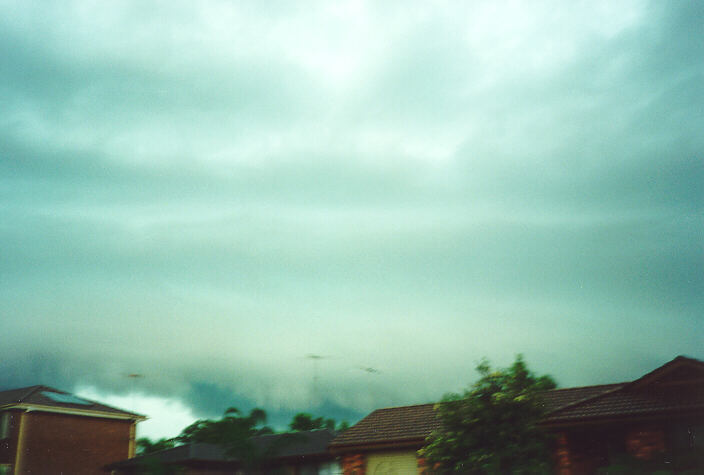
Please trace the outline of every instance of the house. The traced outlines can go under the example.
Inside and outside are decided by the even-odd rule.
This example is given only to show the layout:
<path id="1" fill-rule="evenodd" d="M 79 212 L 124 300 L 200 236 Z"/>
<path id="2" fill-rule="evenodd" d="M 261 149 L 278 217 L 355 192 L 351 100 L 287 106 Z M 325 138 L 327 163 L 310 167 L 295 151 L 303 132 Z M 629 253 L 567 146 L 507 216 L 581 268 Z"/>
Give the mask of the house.
<path id="1" fill-rule="evenodd" d="M 626 455 L 643 461 L 662 459 L 664 465 L 676 470 L 697 469 L 704 473 L 704 362 L 680 356 L 632 382 L 587 388 L 554 390 L 545 395 L 546 403 L 551 409 L 543 420 L 543 426 L 557 435 L 556 455 L 558 472 L 565 475 L 576 473 L 593 473 L 600 467 L 608 466 Z"/>
<path id="2" fill-rule="evenodd" d="M 659 461 L 673 470 L 701 469 L 704 465 L 704 362 L 680 356 L 632 382 L 551 390 L 542 395 L 546 413 L 542 425 L 556 436 L 554 451 L 556 472 L 562 475 L 595 473 L 598 468 L 612 465 L 621 460 Z M 330 446 L 331 452 L 340 458 L 345 475 L 359 475 L 379 473 L 423 473 L 425 462 L 417 457 L 417 450 L 421 448 L 432 431 L 441 427 L 433 409 L 434 403 L 376 410 L 333 440 Z"/>
<path id="3" fill-rule="evenodd" d="M 335 438 L 335 433 L 327 429 L 257 436 L 251 439 L 254 447 L 254 452 L 260 454 L 261 459 L 257 465 L 257 470 L 247 468 L 242 460 L 228 456 L 224 448 L 217 445 L 201 443 L 192 443 L 110 464 L 105 468 L 117 475 L 121 475 L 146 473 L 156 466 L 185 475 L 194 474 L 220 475 L 250 473 L 273 473 L 291 475 L 336 475 L 341 473 L 339 466 L 327 449 L 329 444 Z"/>
<path id="4" fill-rule="evenodd" d="M 339 457 L 345 475 L 360 475 L 377 473 L 383 473 L 384 466 L 405 474 L 419 472 L 423 467 L 423 460 L 417 458 L 416 453 L 425 444 L 425 440 L 432 431 L 441 428 L 440 420 L 435 416 L 434 403 L 418 405 L 378 409 L 335 438 L 330 445 L 331 453 Z"/>
<path id="5" fill-rule="evenodd" d="M 147 418 L 142 416 L 78 397 L 72 394 L 46 386 L 37 385 L 29 387 L 0 391 L 0 475 L 33 473 L 40 474 L 91 474 L 102 473 L 102 467 L 108 463 L 134 455 L 136 423 Z"/>

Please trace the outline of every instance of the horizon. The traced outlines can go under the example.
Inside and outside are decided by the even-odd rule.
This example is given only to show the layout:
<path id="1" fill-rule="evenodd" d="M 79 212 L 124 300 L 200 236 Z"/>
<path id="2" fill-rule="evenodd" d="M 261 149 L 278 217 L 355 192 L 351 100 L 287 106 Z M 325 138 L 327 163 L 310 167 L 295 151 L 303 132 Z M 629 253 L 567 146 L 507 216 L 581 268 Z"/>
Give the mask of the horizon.
<path id="1" fill-rule="evenodd" d="M 142 393 L 129 393 L 125 395 L 102 394 L 95 387 L 79 387 L 73 394 L 91 401 L 107 405 L 116 409 L 134 413 L 148 418 L 138 423 L 137 428 L 137 438 L 145 437 L 154 441 L 164 438 L 171 439 L 179 435 L 181 431 L 196 421 L 203 418 L 195 416 L 191 410 L 176 399 L 152 396 Z M 291 431 L 288 427 L 294 416 L 299 413 L 307 413 L 314 417 L 330 418 L 327 413 L 314 413 L 304 407 L 294 413 L 286 414 L 277 414 L 276 424 L 270 424 L 268 413 L 267 420 L 261 425 L 271 427 L 275 433 L 285 433 Z M 639 379 L 652 371 L 680 358 L 691 358 L 685 355 L 677 355 L 676 357 L 649 371 L 632 379 L 607 383 L 599 383 L 592 385 L 579 385 L 564 387 L 556 386 L 551 391 L 597 386 L 622 385 Z M 368 413 L 362 413 L 355 419 L 333 419 L 337 426 L 344 421 L 351 427 L 374 411 L 393 408 L 400 406 L 375 407 Z M 402 405 L 409 406 L 435 404 L 442 399 L 438 398 L 434 401 L 419 402 Z M 150 411 L 156 413 L 158 418 L 153 419 L 149 415 Z M 215 420 L 222 418 L 224 414 L 210 419 Z M 464 389 L 469 388 L 472 383 L 468 383 Z M 17 388 L 2 388 L 0 390 L 13 389 Z M 502 370 L 506 368 L 491 367 Z M 53 388 L 62 391 L 62 388 Z M 536 373 L 535 376 L 543 376 Z"/>

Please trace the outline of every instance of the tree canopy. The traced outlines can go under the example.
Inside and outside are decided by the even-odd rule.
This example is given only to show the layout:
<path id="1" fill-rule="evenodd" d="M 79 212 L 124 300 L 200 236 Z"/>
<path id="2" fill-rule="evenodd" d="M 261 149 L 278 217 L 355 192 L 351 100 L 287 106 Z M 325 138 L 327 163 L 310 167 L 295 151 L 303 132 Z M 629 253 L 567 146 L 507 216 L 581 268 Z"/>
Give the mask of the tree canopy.
<path id="1" fill-rule="evenodd" d="M 258 408 L 252 409 L 248 415 L 242 415 L 237 408 L 231 407 L 225 411 L 224 416 L 219 420 L 198 420 L 184 429 L 174 440 L 183 444 L 197 442 L 216 444 L 222 446 L 229 456 L 240 459 L 245 463 L 252 463 L 257 457 L 256 451 L 251 439 L 254 436 L 274 433 L 271 428 L 264 425 L 267 417 L 264 410 Z"/>
<path id="2" fill-rule="evenodd" d="M 138 454 L 143 455 L 149 454 L 172 448 L 176 445 L 174 439 L 162 438 L 155 441 L 145 437 L 146 438 L 140 438 L 136 440 Z"/>
<path id="3" fill-rule="evenodd" d="M 443 473 L 456 472 L 478 474 L 502 474 L 506 473 L 525 474 L 550 472 L 550 460 L 547 445 L 547 435 L 538 424 L 543 414 L 543 407 L 540 401 L 540 393 L 557 386 L 550 376 L 535 376 L 528 369 L 520 354 L 510 368 L 499 370 L 492 370 L 488 362 L 483 360 L 476 369 L 482 377 L 461 394 L 447 394 L 435 408 L 437 415 L 442 421 L 442 429 L 432 433 L 425 447 L 418 452 L 425 460 L 432 473 Z"/>
<path id="4" fill-rule="evenodd" d="M 297 413 L 289 424 L 289 429 L 294 432 L 303 431 L 322 429 L 327 429 L 333 431 L 342 432 L 350 427 L 347 421 L 342 421 L 337 427 L 335 419 L 319 417 L 315 418 L 311 414 L 302 412 L 301 413 Z"/>
<path id="5" fill-rule="evenodd" d="M 226 410 L 222 418 L 218 420 L 201 419 L 184 428 L 178 436 L 172 439 L 161 439 L 154 441 L 147 438 L 140 438 L 137 442 L 140 455 L 151 455 L 162 450 L 189 443 L 206 443 L 218 445 L 224 448 L 227 456 L 240 461 L 246 470 L 260 470 L 269 458 L 288 445 L 305 441 L 306 435 L 299 432 L 320 429 L 343 431 L 350 426 L 345 420 L 336 428 L 336 422 L 333 418 L 314 417 L 308 413 L 297 413 L 289 424 L 290 433 L 284 433 L 274 438 L 269 438 L 263 443 L 257 443 L 256 436 L 274 434 L 273 430 L 265 424 L 267 416 L 264 410 L 256 408 L 246 415 L 236 408 L 232 407 Z M 155 457 L 147 457 L 140 467 L 141 472 L 162 475 L 181 472 Z"/>
<path id="6" fill-rule="evenodd" d="M 334 430 L 336 422 L 332 418 L 325 419 L 321 417 L 314 418 L 311 414 L 300 412 L 302 413 L 297 413 L 289 424 L 289 429 L 292 431 L 304 431 L 320 429 L 325 429 Z"/>

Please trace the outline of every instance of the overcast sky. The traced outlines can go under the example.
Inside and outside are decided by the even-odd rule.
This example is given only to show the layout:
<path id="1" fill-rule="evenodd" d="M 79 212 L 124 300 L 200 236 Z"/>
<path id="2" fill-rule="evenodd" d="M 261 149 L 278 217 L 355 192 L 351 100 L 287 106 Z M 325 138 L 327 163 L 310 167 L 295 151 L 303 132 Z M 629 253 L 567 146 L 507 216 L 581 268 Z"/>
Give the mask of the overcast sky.
<path id="1" fill-rule="evenodd" d="M 218 416 L 228 406 L 265 408 L 279 427 L 299 410 L 353 421 L 377 407 L 433 401 L 475 380 L 474 367 L 483 356 L 504 367 L 520 352 L 534 371 L 553 375 L 562 387 L 631 380 L 681 354 L 704 359 L 704 3 L 696 1 L 483 2 L 295 1 L 46 2 L 0 1 L 0 388 L 45 384 L 135 406 L 160 421 L 170 408 L 192 417 Z"/>

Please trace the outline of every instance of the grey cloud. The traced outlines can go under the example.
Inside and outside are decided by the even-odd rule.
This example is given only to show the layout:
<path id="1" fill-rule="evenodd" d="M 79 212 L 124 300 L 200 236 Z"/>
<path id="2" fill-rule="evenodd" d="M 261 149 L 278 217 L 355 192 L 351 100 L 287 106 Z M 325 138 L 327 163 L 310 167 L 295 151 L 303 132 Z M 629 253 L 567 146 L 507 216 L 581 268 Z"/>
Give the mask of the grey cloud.
<path id="1" fill-rule="evenodd" d="M 700 358 L 697 330 L 703 304 L 702 140 L 701 42 L 694 41 L 703 15 L 700 5 L 682 2 L 666 7 L 635 2 L 637 20 L 612 27 L 561 6 L 549 19 L 538 10 L 483 31 L 475 26 L 482 7 L 446 11 L 421 5 L 408 16 L 369 4 L 347 21 L 322 7 L 209 4 L 216 12 L 187 4 L 141 12 L 141 3 L 118 7 L 87 25 L 79 8 L 45 13 L 13 6 L 3 22 L 0 99 L 7 107 L 0 121 L 0 297 L 3 328 L 14 342 L 0 350 L 2 386 L 45 383 L 67 388 L 83 384 L 125 394 L 125 372 L 149 373 L 141 384 L 147 393 L 179 398 L 204 416 L 218 416 L 227 405 L 264 406 L 280 425 L 295 411 L 312 408 L 350 419 L 379 406 L 430 401 L 466 385 L 482 355 L 503 366 L 520 351 L 538 372 L 550 372 L 563 384 L 589 384 L 634 378 L 681 352 Z M 320 368 L 320 401 L 313 402 L 311 368 L 303 356 L 312 352 L 336 356 Z M 369 36 L 347 44 L 343 38 L 348 24 Z M 382 370 L 376 379 L 354 369 L 370 365 Z M 502 29 L 513 23 L 520 38 L 515 40 Z M 350 59 L 337 70 L 325 61 Z"/>

